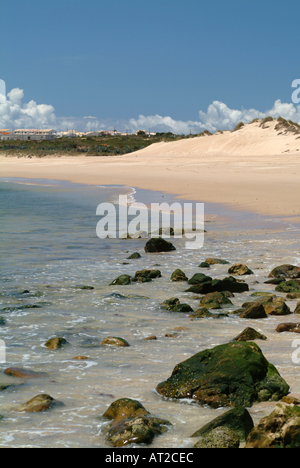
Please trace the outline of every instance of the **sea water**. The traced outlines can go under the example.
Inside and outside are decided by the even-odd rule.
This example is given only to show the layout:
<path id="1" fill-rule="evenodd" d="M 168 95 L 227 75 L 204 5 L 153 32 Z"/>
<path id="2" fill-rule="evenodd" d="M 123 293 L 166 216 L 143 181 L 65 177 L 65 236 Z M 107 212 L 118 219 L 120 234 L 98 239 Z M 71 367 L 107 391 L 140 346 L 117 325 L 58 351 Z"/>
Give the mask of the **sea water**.
<path id="1" fill-rule="evenodd" d="M 276 266 L 286 263 L 300 265 L 299 225 L 291 219 L 263 217 L 230 209 L 221 205 L 205 204 L 205 245 L 198 251 L 187 249 L 184 239 L 171 239 L 177 250 L 161 254 L 145 254 L 145 239 L 98 239 L 96 208 L 102 202 L 116 203 L 120 194 L 127 194 L 131 199 L 146 203 L 175 201 L 171 195 L 121 187 L 102 187 L 81 185 L 48 180 L 0 179 L 0 238 L 1 242 L 0 313 L 7 325 L 0 327 L 0 339 L 5 342 L 7 362 L 0 364 L 1 382 L 23 385 L 0 392 L 0 446 L 13 448 L 28 447 L 68 447 L 101 448 L 108 447 L 105 437 L 106 422 L 100 417 L 112 402 L 125 397 L 139 400 L 152 414 L 171 421 L 172 425 L 168 432 L 154 440 L 152 448 L 192 448 L 196 441 L 190 436 L 202 426 L 227 410 L 223 408 L 216 410 L 187 401 L 174 401 L 161 398 L 155 391 L 157 384 L 168 378 L 176 364 L 205 349 L 229 342 L 249 325 L 268 337 L 268 341 L 257 341 L 267 359 L 274 364 L 290 386 L 290 392 L 300 396 L 299 365 L 292 360 L 294 333 L 277 334 L 275 328 L 283 321 L 298 322 L 296 315 L 255 320 L 246 320 L 233 315 L 216 320 L 209 317 L 192 322 L 188 314 L 172 313 L 161 309 L 160 305 L 164 300 L 175 296 L 195 310 L 199 307 L 200 296 L 185 292 L 186 283 L 172 283 L 170 278 L 173 271 L 180 267 L 189 278 L 199 271 L 216 278 L 228 276 L 228 265 L 214 265 L 207 271 L 198 265 L 208 257 L 224 258 L 230 263 L 246 263 L 255 274 L 241 278 L 249 284 L 250 292 L 235 295 L 231 312 L 248 300 L 254 291 L 274 292 L 276 286 L 264 284 L 271 270 Z M 45 413 L 19 413 L 18 407 L 40 393 L 46 393 L 65 404 Z M 121 274 L 134 275 L 138 269 L 160 269 L 163 276 L 148 283 L 137 283 L 127 286 L 110 286 L 111 281 Z M 48 373 L 46 377 L 26 380 L 5 376 L 4 370 L 9 367 L 19 367 Z M 276 403 L 254 404 L 249 411 L 255 423 L 271 412 Z M 119 336 L 128 341 L 131 347 L 119 348 L 100 346 L 101 341 L 108 336 Z M 45 348 L 46 340 L 56 336 L 65 338 L 70 345 L 55 352 Z M 139 260 L 127 260 L 127 256 L 136 251 L 142 255 Z M 293 312 L 297 301 L 286 301 Z M 88 360 L 78 361 L 72 358 L 85 355 Z M 144 339 L 154 334 L 158 339 L 149 341 Z M 80 289 L 84 285 L 95 289 Z"/>

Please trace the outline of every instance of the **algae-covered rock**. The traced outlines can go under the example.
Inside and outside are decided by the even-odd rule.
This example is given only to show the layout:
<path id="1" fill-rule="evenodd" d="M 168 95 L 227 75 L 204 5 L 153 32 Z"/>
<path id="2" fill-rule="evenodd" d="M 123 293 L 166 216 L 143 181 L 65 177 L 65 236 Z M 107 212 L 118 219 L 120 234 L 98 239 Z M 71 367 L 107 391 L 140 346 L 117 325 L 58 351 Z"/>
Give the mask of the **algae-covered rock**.
<path id="1" fill-rule="evenodd" d="M 156 389 L 158 393 L 164 397 L 176 399 L 190 398 L 201 404 L 207 404 L 215 408 L 223 406 L 242 406 L 249 407 L 255 402 L 273 400 L 278 400 L 288 393 L 289 387 L 273 365 L 267 361 L 259 347 L 253 342 L 238 342 L 221 345 L 198 353 L 175 367 L 171 376 L 168 380 L 159 384 Z"/>
<path id="2" fill-rule="evenodd" d="M 177 269 L 172 273 L 171 278 L 171 279 L 173 282 L 188 281 L 188 279 L 183 271 L 179 269 Z"/>
<path id="3" fill-rule="evenodd" d="M 289 278 L 299 278 L 300 276 L 300 267 L 293 265 L 288 264 L 284 264 L 273 269 L 269 275 L 270 278 L 276 278 L 280 277 Z"/>
<path id="4" fill-rule="evenodd" d="M 158 237 L 160 238 L 152 238 L 146 243 L 145 248 L 145 252 L 150 253 L 168 252 L 172 251 L 176 249 L 171 242 L 165 240 L 165 239 Z"/>
<path id="5" fill-rule="evenodd" d="M 217 258 L 207 258 L 205 261 L 206 263 L 210 265 L 221 264 L 229 264 L 229 262 L 223 259 Z"/>
<path id="6" fill-rule="evenodd" d="M 51 350 L 56 350 L 60 349 L 69 344 L 65 339 L 60 337 L 56 337 L 56 338 L 49 339 L 45 344 L 46 347 Z"/>
<path id="7" fill-rule="evenodd" d="M 228 272 L 229 274 L 238 275 L 249 275 L 253 274 L 253 271 L 249 269 L 247 265 L 241 264 L 234 264 L 233 266 L 229 268 Z"/>
<path id="8" fill-rule="evenodd" d="M 267 337 L 258 332 L 254 329 L 250 327 L 248 327 L 236 337 L 232 340 L 235 341 L 252 341 L 258 339 L 263 340 L 267 340 Z"/>
<path id="9" fill-rule="evenodd" d="M 250 433 L 247 439 L 246 448 L 300 448 L 300 407 L 293 405 L 277 404 L 274 411 L 269 416 L 262 418 Z"/>
<path id="10" fill-rule="evenodd" d="M 141 258 L 141 255 L 137 252 L 135 252 L 128 257 L 126 258 L 129 259 L 137 259 Z"/>
<path id="11" fill-rule="evenodd" d="M 209 293 L 202 298 L 200 302 L 200 306 L 205 307 L 211 309 L 218 309 L 230 306 L 229 307 L 233 305 L 231 301 L 230 300 L 224 292 L 220 292 L 216 291 L 217 292 Z"/>
<path id="12" fill-rule="evenodd" d="M 60 402 L 57 401 L 49 395 L 45 394 L 40 394 L 35 397 L 20 407 L 18 411 L 23 412 L 35 413 L 36 412 L 42 412 L 46 411 L 50 409 L 54 406 L 62 406 L 63 404 L 64 403 Z"/>
<path id="13" fill-rule="evenodd" d="M 129 285 L 131 282 L 131 276 L 124 274 L 125 275 L 121 275 L 111 282 L 110 285 Z"/>
<path id="14" fill-rule="evenodd" d="M 188 282 L 188 284 L 192 285 L 196 285 L 207 282 L 212 281 L 212 279 L 211 277 L 206 275 L 202 273 L 197 273 L 193 275 Z"/>
<path id="15" fill-rule="evenodd" d="M 124 347 L 128 347 L 130 346 L 128 342 L 124 339 L 119 337 L 114 337 L 110 336 L 112 337 L 107 337 L 102 340 L 100 344 L 102 345 L 100 346 L 107 346 Z"/>
<path id="16" fill-rule="evenodd" d="M 163 420 L 152 416 L 144 407 L 141 403 L 135 400 L 124 398 L 113 403 L 104 414 L 102 418 L 113 420 L 112 424 L 109 425 L 107 432 L 107 441 L 114 447 L 122 447 L 133 443 L 136 444 L 151 444 L 155 436 L 163 434 L 167 429 L 170 424 L 169 421 Z"/>
<path id="17" fill-rule="evenodd" d="M 295 293 L 300 292 L 300 283 L 296 280 L 290 280 L 288 281 L 282 282 L 278 285 L 277 285 L 275 289 L 277 292 L 288 293 Z"/>
<path id="18" fill-rule="evenodd" d="M 161 304 L 161 307 L 170 311 L 175 312 L 180 312 L 184 313 L 193 312 L 193 309 L 187 304 L 181 304 L 178 298 L 172 298 L 165 301 Z"/>
<path id="19" fill-rule="evenodd" d="M 234 277 L 230 276 L 221 280 L 217 279 L 213 280 L 205 280 L 199 284 L 196 284 L 190 288 L 185 291 L 187 292 L 191 292 L 199 294 L 206 294 L 217 291 L 221 292 L 228 291 L 234 293 L 241 293 L 247 291 L 249 291 L 249 287 L 247 283 L 237 281 Z"/>
<path id="20" fill-rule="evenodd" d="M 267 316 L 263 305 L 259 302 L 254 302 L 241 313 L 239 315 L 240 318 L 251 319 L 255 319 L 266 318 Z"/>
<path id="21" fill-rule="evenodd" d="M 145 269 L 143 270 L 138 271 L 135 273 L 135 277 L 132 280 L 132 281 L 145 282 L 151 281 L 152 279 L 159 278 L 162 276 L 160 270 L 149 270 Z"/>
<path id="22" fill-rule="evenodd" d="M 230 410 L 214 419 L 193 434 L 192 437 L 201 437 L 206 436 L 210 434 L 212 430 L 218 427 L 226 427 L 234 431 L 239 437 L 241 441 L 246 441 L 249 434 L 254 427 L 253 421 L 247 409 L 243 407 L 237 407 L 231 410 Z"/>
<path id="23" fill-rule="evenodd" d="M 232 430 L 226 427 L 217 427 L 211 431 L 208 435 L 201 437 L 199 441 L 195 444 L 194 448 L 211 449 L 235 449 L 239 448 L 240 442 L 239 436 Z"/>

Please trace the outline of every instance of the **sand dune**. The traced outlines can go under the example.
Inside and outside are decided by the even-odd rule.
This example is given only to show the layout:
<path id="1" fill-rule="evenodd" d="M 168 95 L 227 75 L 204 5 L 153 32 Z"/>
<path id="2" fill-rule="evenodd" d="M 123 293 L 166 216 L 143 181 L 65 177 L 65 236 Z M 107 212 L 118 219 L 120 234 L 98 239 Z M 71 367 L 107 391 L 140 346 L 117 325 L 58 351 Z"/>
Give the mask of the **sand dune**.
<path id="1" fill-rule="evenodd" d="M 167 143 L 158 143 L 137 152 L 122 156 L 88 157 L 49 157 L 41 159 L 12 158 L 0 157 L 1 177 L 25 177 L 67 180 L 74 182 L 94 184 L 115 184 L 162 191 L 175 194 L 180 198 L 205 202 L 222 203 L 241 209 L 260 213 L 285 216 L 300 216 L 300 132 L 297 127 L 289 128 L 277 121 L 268 122 L 263 125 L 260 121 L 245 126 L 234 132 L 228 131 L 210 136 L 199 137 Z"/>

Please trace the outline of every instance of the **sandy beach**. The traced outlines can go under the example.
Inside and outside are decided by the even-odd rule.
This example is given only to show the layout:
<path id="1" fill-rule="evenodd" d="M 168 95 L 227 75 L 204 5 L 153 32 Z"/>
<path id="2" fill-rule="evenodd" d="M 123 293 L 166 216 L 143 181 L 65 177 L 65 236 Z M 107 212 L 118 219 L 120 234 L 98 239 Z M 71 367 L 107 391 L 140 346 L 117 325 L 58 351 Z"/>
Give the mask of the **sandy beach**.
<path id="1" fill-rule="evenodd" d="M 300 213 L 300 140 L 297 134 L 278 128 L 278 121 L 273 121 L 261 126 L 261 122 L 246 125 L 236 132 L 229 131 L 209 136 L 186 139 L 174 142 L 153 144 L 147 148 L 128 155 L 116 156 L 90 157 L 80 156 L 76 157 L 60 156 L 41 158 L 21 158 L 0 156 L 1 177 L 43 178 L 69 181 L 78 183 L 108 185 L 123 185 L 175 194 L 179 198 L 203 202 L 222 203 L 240 210 L 276 216 L 295 217 Z"/>

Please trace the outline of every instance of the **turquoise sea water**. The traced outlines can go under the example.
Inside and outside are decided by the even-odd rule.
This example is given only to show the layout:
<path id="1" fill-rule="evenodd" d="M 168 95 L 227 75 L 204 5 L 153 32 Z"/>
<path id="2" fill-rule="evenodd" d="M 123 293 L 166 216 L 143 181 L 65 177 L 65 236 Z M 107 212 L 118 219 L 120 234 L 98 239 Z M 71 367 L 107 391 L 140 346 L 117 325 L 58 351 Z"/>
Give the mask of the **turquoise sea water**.
<path id="1" fill-rule="evenodd" d="M 22 367 L 48 373 L 47 377 L 27 381 L 22 385 L 0 393 L 0 412 L 4 417 L 0 424 L 0 447 L 107 447 L 103 431 L 105 424 L 100 417 L 114 400 L 125 397 L 137 399 L 152 413 L 169 420 L 173 428 L 153 442 L 153 447 L 192 447 L 196 441 L 189 436 L 225 409 L 214 410 L 187 402 L 166 401 L 155 393 L 156 385 L 170 376 L 175 365 L 203 349 L 227 342 L 249 325 L 268 336 L 268 342 L 257 342 L 267 357 L 277 368 L 290 385 L 293 393 L 300 393 L 299 366 L 292 361 L 294 335 L 285 333 L 278 335 L 275 331 L 277 324 L 287 320 L 283 317 L 270 317 L 264 320 L 248 321 L 232 316 L 217 320 L 211 319 L 191 321 L 188 314 L 174 314 L 161 310 L 160 303 L 174 295 L 197 310 L 200 298 L 185 292 L 186 284 L 170 282 L 170 277 L 175 268 L 181 268 L 189 278 L 196 272 L 207 272 L 198 265 L 208 257 L 221 257 L 232 263 L 246 263 L 255 274 L 244 278 L 252 291 L 234 296 L 232 310 L 241 306 L 254 291 L 275 291 L 273 286 L 264 284 L 271 269 L 283 263 L 300 264 L 299 226 L 281 218 L 264 217 L 232 210 L 221 205 L 205 205 L 206 223 L 205 243 L 200 251 L 187 250 L 183 239 L 172 240 L 177 250 L 166 254 L 146 254 L 144 250 L 145 240 L 99 239 L 96 234 L 96 207 L 104 201 L 116 202 L 119 194 L 126 194 L 143 203 L 172 201 L 173 197 L 165 194 L 119 187 L 97 187 L 41 180 L 0 179 L 0 265 L 0 314 L 7 324 L 0 327 L 0 337 L 6 344 L 6 363 L 0 364 L 1 380 L 16 384 L 22 381 L 2 374 L 7 367 Z M 18 413 L 18 407 L 39 393 L 47 393 L 65 404 L 47 413 L 37 414 Z M 161 269 L 162 277 L 149 283 L 118 287 L 108 284 L 123 272 L 134 276 L 136 271 L 145 268 Z M 99 346 L 106 336 L 120 336 L 130 343 L 130 348 L 116 348 Z M 54 352 L 44 347 L 45 341 L 54 336 L 64 337 L 70 344 L 67 348 Z M 255 421 L 270 413 L 273 403 L 262 403 L 249 409 Z M 214 265 L 208 275 L 218 278 L 227 276 L 228 265 Z M 128 255 L 136 251 L 142 255 L 139 260 L 127 260 Z M 87 361 L 74 361 L 73 356 L 86 355 Z M 149 335 L 157 335 L 156 341 L 144 341 Z M 297 301 L 287 301 L 293 312 Z M 91 286 L 93 290 L 79 289 L 82 285 Z M 287 321 L 297 321 L 297 316 L 289 316 Z"/>

